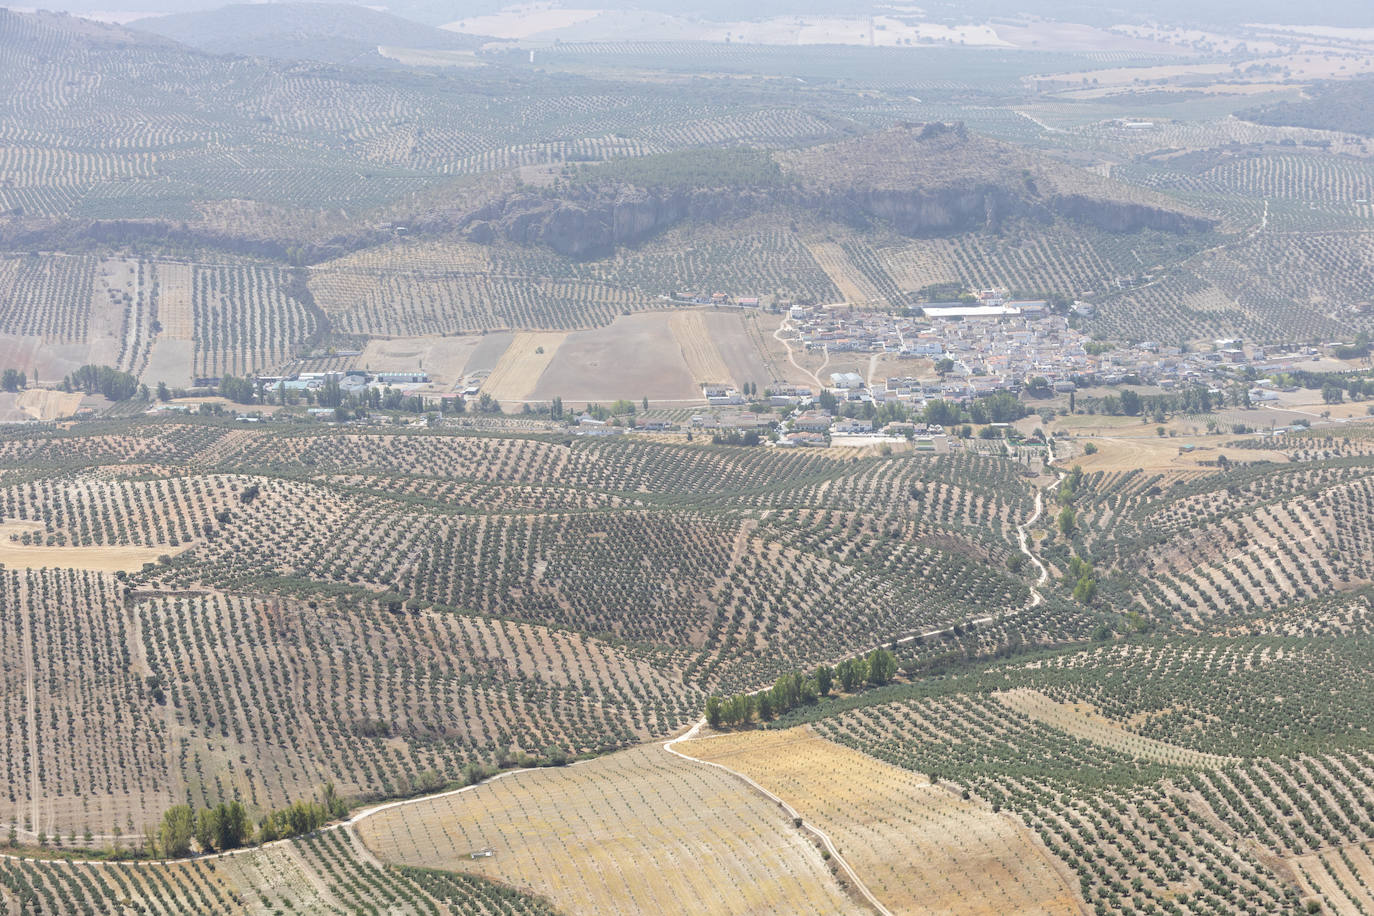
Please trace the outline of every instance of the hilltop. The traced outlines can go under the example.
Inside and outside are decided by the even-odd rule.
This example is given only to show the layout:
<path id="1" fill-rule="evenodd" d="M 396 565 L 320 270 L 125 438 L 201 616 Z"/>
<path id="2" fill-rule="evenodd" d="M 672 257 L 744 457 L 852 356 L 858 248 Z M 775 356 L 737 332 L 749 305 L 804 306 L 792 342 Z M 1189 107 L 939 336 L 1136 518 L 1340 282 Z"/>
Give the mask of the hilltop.
<path id="1" fill-rule="evenodd" d="M 1314 88 L 1306 98 L 1255 108 L 1239 113 L 1244 119 L 1262 124 L 1349 132 L 1365 136 L 1374 136 L 1374 79 L 1365 78 L 1327 84 Z"/>
<path id="2" fill-rule="evenodd" d="M 542 244 L 571 257 L 602 257 L 621 246 L 637 244 L 680 222 L 713 223 L 761 212 L 815 213 L 860 230 L 879 223 L 906 236 L 950 234 L 978 229 L 997 230 L 1007 218 L 1028 216 L 1046 220 L 1065 218 L 1115 233 L 1151 229 L 1175 233 L 1206 231 L 1215 222 L 1170 198 L 1086 172 L 1039 154 L 970 133 L 964 126 L 934 123 L 896 128 L 834 143 L 793 150 L 694 150 L 577 168 L 552 192 L 515 191 L 458 218 L 471 240 L 486 243 L 496 240 Z"/>
<path id="3" fill-rule="evenodd" d="M 320 61 L 340 64 L 397 65 L 377 52 L 379 46 L 432 50 L 473 50 L 482 44 L 481 38 L 449 32 L 359 5 L 343 3 L 272 3 L 268 4 L 236 4 L 209 11 L 189 12 L 136 20 L 130 28 L 153 33 L 210 53 Z"/>

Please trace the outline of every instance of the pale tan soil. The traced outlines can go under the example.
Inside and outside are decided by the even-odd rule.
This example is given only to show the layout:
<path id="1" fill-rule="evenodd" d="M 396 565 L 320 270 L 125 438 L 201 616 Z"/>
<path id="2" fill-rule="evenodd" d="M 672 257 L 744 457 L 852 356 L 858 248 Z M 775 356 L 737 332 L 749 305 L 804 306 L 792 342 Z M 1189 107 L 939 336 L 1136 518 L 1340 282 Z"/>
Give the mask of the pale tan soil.
<path id="1" fill-rule="evenodd" d="M 13 535 L 42 530 L 40 526 L 25 522 L 10 521 L 0 523 L 0 563 L 11 568 L 39 568 L 43 567 L 85 569 L 100 572 L 135 571 L 141 569 L 144 563 L 155 562 L 159 556 L 178 554 L 189 547 L 172 548 L 165 546 L 145 547 L 123 546 L 52 546 L 26 545 L 10 539 Z"/>
<path id="2" fill-rule="evenodd" d="M 466 791 L 371 815 L 356 828 L 366 844 L 385 861 L 472 872 L 544 895 L 566 913 L 622 913 L 817 914 L 864 912 L 842 893 L 812 842 L 774 805 L 726 772 L 672 756 L 656 743 L 568 767 L 523 772 L 481 784 Z M 491 857 L 471 858 L 471 852 L 492 849 Z"/>
<path id="3" fill-rule="evenodd" d="M 828 834 L 868 888 L 894 913 L 1029 914 L 1081 912 L 1075 893 L 1050 858 L 1015 818 L 995 814 L 977 802 L 965 801 L 952 791 L 932 784 L 924 777 L 824 739 L 804 727 L 780 731 L 752 731 L 678 743 L 679 752 L 741 772 L 784 800 L 812 824 Z"/>
<path id="4" fill-rule="evenodd" d="M 637 400 L 647 396 L 651 401 L 703 404 L 702 392 L 669 325 L 672 312 L 645 312 L 616 318 L 608 327 L 574 332 L 568 335 L 539 379 L 532 396 L 537 401 L 559 396 L 569 403 L 608 402 L 623 398 Z"/>
<path id="5" fill-rule="evenodd" d="M 560 347 L 568 335 L 564 332 L 518 332 L 482 386 L 483 391 L 490 394 L 499 401 L 523 401 L 531 398 L 541 376 L 553 361 Z"/>
<path id="6" fill-rule="evenodd" d="M 712 339 L 703 313 L 696 311 L 673 313 L 669 319 L 669 327 L 674 338 L 680 347 L 689 372 L 698 383 L 728 383 L 732 380 L 731 374 Z"/>
<path id="7" fill-rule="evenodd" d="M 40 420 L 53 420 L 73 416 L 81 406 L 83 395 L 79 392 L 68 393 L 56 390 L 31 388 L 20 393 L 15 404 L 34 418 Z"/>
<path id="8" fill-rule="evenodd" d="M 1133 734 L 1117 723 L 1102 716 L 1088 704 L 1082 703 L 1072 705 L 1058 702 L 1032 689 L 1020 688 L 994 694 L 995 698 L 1012 710 L 1069 733 L 1075 737 L 1141 758 L 1174 765 L 1208 767 L 1219 767 L 1234 763 L 1233 759 L 1200 752 Z"/>

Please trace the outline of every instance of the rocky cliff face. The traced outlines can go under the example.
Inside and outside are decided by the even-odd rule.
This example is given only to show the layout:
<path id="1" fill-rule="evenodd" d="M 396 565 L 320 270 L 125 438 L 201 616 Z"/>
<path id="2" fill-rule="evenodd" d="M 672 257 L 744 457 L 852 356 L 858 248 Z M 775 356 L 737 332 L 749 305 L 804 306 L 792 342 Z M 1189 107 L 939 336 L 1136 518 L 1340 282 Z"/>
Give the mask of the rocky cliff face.
<path id="1" fill-rule="evenodd" d="M 637 244 L 684 220 L 712 222 L 756 212 L 776 204 L 765 192 L 706 189 L 656 192 L 630 186 L 581 192 L 557 198 L 527 194 L 511 195 L 491 203 L 462 220 L 461 226 L 472 241 L 485 244 L 498 238 L 524 244 L 543 244 L 566 256 L 582 259 L 610 256 L 618 246 Z"/>
<path id="2" fill-rule="evenodd" d="M 1205 220 L 1160 208 L 1075 195 L 1041 198 L 1032 191 L 984 184 L 926 190 L 855 189 L 838 191 L 799 188 L 651 190 L 630 186 L 584 189 L 559 196 L 514 193 L 490 203 L 462 219 L 459 226 L 471 240 L 485 245 L 499 239 L 524 244 L 542 244 L 565 256 L 581 259 L 608 257 L 620 246 L 637 244 L 682 221 L 715 222 L 770 210 L 803 209 L 859 228 L 882 222 L 906 236 L 939 235 L 982 229 L 995 230 L 1007 216 L 1063 217 L 1119 233 L 1150 229 L 1181 233 L 1207 230 L 1211 225 Z"/>
<path id="3" fill-rule="evenodd" d="M 1050 199 L 1049 206 L 1056 214 L 1073 220 L 1090 224 L 1109 232 L 1125 233 L 1148 229 L 1178 234 L 1205 231 L 1215 227 L 1215 222 L 1183 213 L 1134 203 L 1099 199 L 1078 195 L 1061 195 Z"/>

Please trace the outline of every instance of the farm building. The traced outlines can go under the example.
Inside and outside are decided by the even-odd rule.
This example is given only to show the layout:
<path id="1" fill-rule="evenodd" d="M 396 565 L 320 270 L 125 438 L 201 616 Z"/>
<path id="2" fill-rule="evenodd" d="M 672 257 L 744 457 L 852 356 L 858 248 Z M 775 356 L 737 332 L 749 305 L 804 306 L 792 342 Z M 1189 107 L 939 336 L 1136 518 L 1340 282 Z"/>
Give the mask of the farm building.
<path id="1" fill-rule="evenodd" d="M 825 433 L 829 431 L 832 420 L 828 413 L 816 411 L 810 411 L 795 417 L 792 422 L 793 428 L 800 431 Z"/>
<path id="2" fill-rule="evenodd" d="M 422 370 L 413 371 L 389 371 L 376 373 L 375 380 L 382 385 L 415 384 L 427 384 L 430 380 L 428 373 Z"/>
<path id="3" fill-rule="evenodd" d="M 795 432 L 786 435 L 779 441 L 779 445 L 794 447 L 826 447 L 829 443 L 824 435 L 811 432 Z"/>
<path id="4" fill-rule="evenodd" d="M 864 380 L 857 372 L 841 372 L 839 373 L 832 373 L 830 376 L 832 387 L 850 390 L 864 387 Z"/>

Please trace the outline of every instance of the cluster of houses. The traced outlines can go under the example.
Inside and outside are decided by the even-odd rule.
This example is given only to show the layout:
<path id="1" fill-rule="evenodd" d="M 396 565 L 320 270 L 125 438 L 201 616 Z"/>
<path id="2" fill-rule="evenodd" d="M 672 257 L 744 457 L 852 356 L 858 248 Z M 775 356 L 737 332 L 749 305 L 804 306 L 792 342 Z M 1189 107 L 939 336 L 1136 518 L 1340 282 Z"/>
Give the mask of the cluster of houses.
<path id="1" fill-rule="evenodd" d="M 877 400 L 889 398 L 918 403 L 934 396 L 958 401 L 1003 390 L 1017 390 L 1026 378 L 1039 376 L 1064 390 L 1072 390 L 1073 378 L 1091 372 L 1096 365 L 1087 336 L 1070 327 L 1067 317 L 1053 313 L 1046 303 L 993 300 L 971 304 L 928 305 L 923 316 L 899 316 L 887 312 L 839 308 L 792 307 L 789 324 L 807 350 L 882 354 L 900 359 L 946 361 L 943 373 L 895 377 L 868 391 Z M 850 392 L 866 388 L 863 378 L 854 373 L 843 373 L 832 377 L 832 387 Z"/>
<path id="2" fill-rule="evenodd" d="M 368 388 L 391 389 L 410 391 L 430 386 L 430 376 L 424 370 L 371 372 L 352 369 L 342 371 L 302 372 L 287 376 L 260 376 L 256 379 L 268 391 L 284 390 L 289 393 L 300 394 L 306 391 L 317 392 L 330 382 L 336 382 L 344 395 L 359 395 Z"/>
<path id="3" fill-rule="evenodd" d="M 1251 368 L 1258 375 L 1285 372 L 1334 348 L 1253 346 L 1238 338 L 1217 339 L 1211 348 L 1188 349 L 1147 340 L 1123 347 L 1106 348 L 1071 326 L 1069 318 L 1050 309 L 1046 303 L 1003 300 L 986 291 L 973 303 L 929 304 L 921 316 L 901 316 L 886 312 L 840 307 L 791 307 L 788 324 L 804 348 L 831 353 L 863 353 L 932 361 L 943 371 L 894 377 L 870 387 L 855 372 L 831 375 L 833 390 L 858 392 L 879 402 L 893 399 L 918 405 L 931 398 L 964 401 L 1002 391 L 1019 391 L 1027 379 L 1042 378 L 1056 393 L 1072 393 L 1080 384 L 1111 385 L 1130 379 L 1168 389 L 1235 379 Z M 1092 311 L 1090 304 L 1075 303 L 1072 310 L 1083 315 Z M 1256 390 L 1251 399 L 1266 400 L 1270 396 Z"/>
<path id="4" fill-rule="evenodd" d="M 778 440 L 778 445 L 786 447 L 824 447 L 835 443 L 838 437 L 856 444 L 889 441 L 911 441 L 918 450 L 943 451 L 948 449 L 948 436 L 940 425 L 893 421 L 879 427 L 873 420 L 860 417 L 833 416 L 829 411 L 812 408 L 794 414 L 785 423 Z"/>

